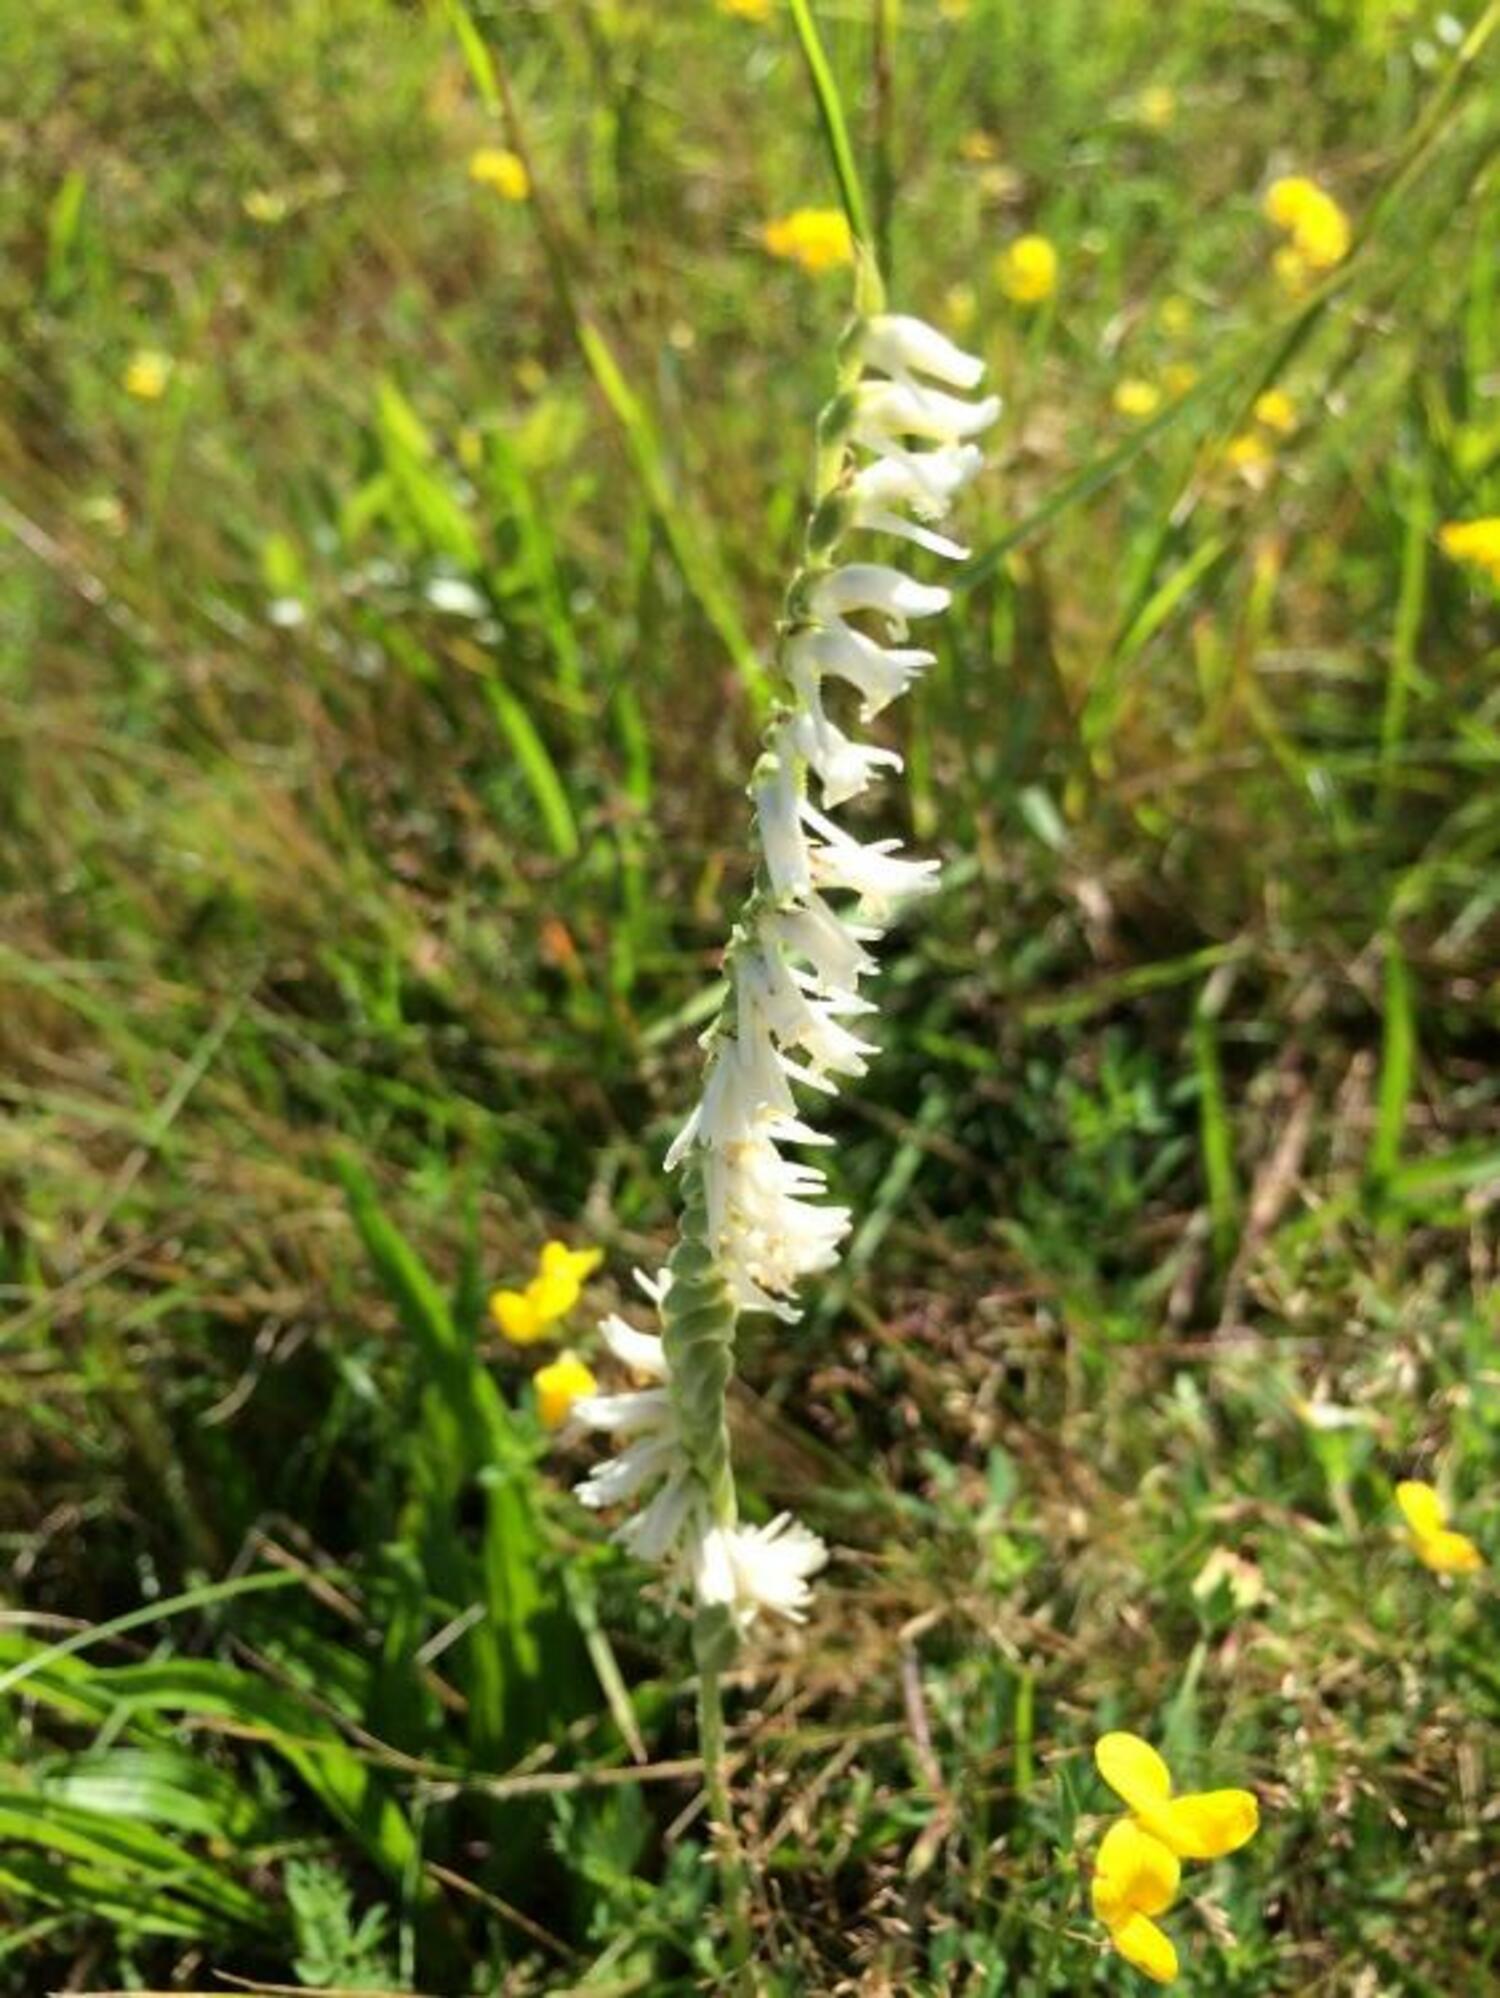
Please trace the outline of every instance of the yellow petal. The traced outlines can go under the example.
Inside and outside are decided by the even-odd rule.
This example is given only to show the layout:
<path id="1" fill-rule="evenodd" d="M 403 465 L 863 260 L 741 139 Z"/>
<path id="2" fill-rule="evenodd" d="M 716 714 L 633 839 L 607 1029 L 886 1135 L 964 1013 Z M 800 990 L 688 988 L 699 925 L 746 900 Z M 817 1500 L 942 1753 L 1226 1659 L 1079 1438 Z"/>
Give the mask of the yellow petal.
<path id="1" fill-rule="evenodd" d="M 529 175 L 523 160 L 511 150 L 498 147 L 481 147 L 471 154 L 468 167 L 470 178 L 477 184 L 491 187 L 504 199 L 515 202 L 526 201 L 531 191 Z"/>
<path id="2" fill-rule="evenodd" d="M 1313 181 L 1304 176 L 1285 176 L 1271 183 L 1264 198 L 1263 212 L 1275 226 L 1290 229 L 1308 209 L 1322 198 L 1322 192 Z"/>
<path id="3" fill-rule="evenodd" d="M 1052 296 L 1057 287 L 1059 260 L 1057 251 L 1050 239 L 1035 233 L 1019 237 L 1001 252 L 996 264 L 996 275 L 1001 288 L 1012 301 L 1028 306 L 1041 303 Z"/>
<path id="4" fill-rule="evenodd" d="M 1401 1481 L 1395 1488 L 1396 1502 L 1410 1529 L 1420 1538 L 1435 1534 L 1446 1525 L 1447 1510 L 1434 1487 L 1422 1481 Z"/>
<path id="5" fill-rule="evenodd" d="M 1419 1557 L 1433 1572 L 1449 1574 L 1475 1572 L 1484 1566 L 1483 1556 L 1475 1543 L 1462 1533 L 1444 1529 L 1428 1535 L 1415 1536 L 1415 1548 Z"/>
<path id="6" fill-rule="evenodd" d="M 1169 1937 L 1147 1915 L 1135 1913 L 1111 1929 L 1111 1939 L 1116 1949 L 1131 1965 L 1156 1982 L 1169 1983 L 1179 1974 L 1177 1953 Z"/>
<path id="7" fill-rule="evenodd" d="M 561 1241 L 551 1240 L 544 1245 L 539 1261 L 540 1272 L 545 1277 L 568 1278 L 580 1284 L 600 1266 L 603 1258 L 602 1250 L 595 1248 L 573 1250 Z"/>
<path id="8" fill-rule="evenodd" d="M 1095 1915 L 1109 1927 L 1120 1922 L 1132 1913 L 1159 1914 L 1172 1904 L 1180 1882 L 1180 1867 L 1175 1853 L 1128 1818 L 1113 1823 L 1100 1844 L 1091 1885 L 1091 1900 Z"/>
<path id="9" fill-rule="evenodd" d="M 1154 383 L 1140 378 L 1126 377 L 1117 384 L 1112 395 L 1113 407 L 1119 414 L 1134 418 L 1148 417 L 1156 411 L 1161 401 L 1161 391 Z"/>
<path id="10" fill-rule="evenodd" d="M 1168 1798 L 1171 1792 L 1170 1773 L 1164 1761 L 1146 1741 L 1130 1732 L 1116 1731 L 1101 1736 L 1095 1747 L 1096 1765 L 1105 1782 L 1133 1810 L 1142 1815 Z"/>
<path id="11" fill-rule="evenodd" d="M 510 1290 L 499 1290 L 491 1295 L 489 1302 L 490 1313 L 501 1334 L 513 1344 L 522 1345 L 532 1343 L 542 1335 L 544 1325 L 529 1294 Z"/>
<path id="12" fill-rule="evenodd" d="M 1256 398 L 1254 405 L 1254 416 L 1260 424 L 1283 435 L 1289 435 L 1295 430 L 1297 422 L 1296 408 L 1289 395 L 1283 389 L 1272 387 Z"/>
<path id="13" fill-rule="evenodd" d="M 536 1372 L 534 1380 L 539 1418 L 548 1430 L 559 1428 L 566 1420 L 576 1400 L 597 1392 L 597 1380 L 589 1368 L 570 1350 Z"/>
<path id="14" fill-rule="evenodd" d="M 1203 1860 L 1218 1858 L 1241 1847 L 1255 1834 L 1259 1823 L 1258 1802 L 1253 1794 L 1243 1789 L 1228 1789 L 1186 1795 L 1167 1801 L 1142 1814 L 1142 1822 L 1154 1837 L 1163 1841 L 1180 1858 Z"/>
<path id="15" fill-rule="evenodd" d="M 541 1326 L 545 1326 L 567 1315 L 579 1301 L 580 1283 L 571 1272 L 538 1275 L 528 1285 L 525 1294 Z"/>

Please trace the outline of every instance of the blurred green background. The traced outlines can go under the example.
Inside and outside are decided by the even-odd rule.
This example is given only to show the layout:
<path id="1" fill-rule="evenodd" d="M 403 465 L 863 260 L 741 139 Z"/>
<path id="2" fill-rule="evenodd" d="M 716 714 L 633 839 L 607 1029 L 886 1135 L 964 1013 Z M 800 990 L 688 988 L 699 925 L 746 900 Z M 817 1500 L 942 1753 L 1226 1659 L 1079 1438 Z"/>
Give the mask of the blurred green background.
<path id="1" fill-rule="evenodd" d="M 660 1155 L 692 1095 L 706 990 L 747 865 L 742 785 L 851 273 L 771 254 L 766 224 L 837 200 L 789 17 L 754 0 L 476 0 L 469 10 L 377 0 L 8 0 L 0 72 L 0 1940 L 0 1990 L 219 1989 L 218 1972 L 300 1988 L 504 1994 L 727 1989 L 696 1787 L 684 1626 L 568 1495 L 591 1450 L 540 1426 L 529 1376 L 662 1257 L 673 1215 Z M 865 174 L 889 226 L 891 296 L 984 353 L 1007 410 L 959 529 L 976 549 L 930 676 L 890 722 L 909 766 L 867 821 L 945 857 L 945 888 L 885 948 L 883 1060 L 838 1113 L 834 1180 L 857 1214 L 849 1261 L 795 1329 L 746 1324 L 736 1424 L 749 1503 L 794 1506 L 838 1547 L 806 1632 L 756 1642 L 730 1692 L 764 1990 L 1037 1994 L 1140 1989 L 1087 1915 L 1088 1857 L 1110 1804 L 1087 1753 L 1107 1725 L 1163 1743 L 1184 1785 L 1252 1784 L 1264 1830 L 1173 1912 L 1186 1989 L 1227 1994 L 1500 1991 L 1493 1780 L 1500 1688 L 1492 1580 L 1429 1575 L 1395 1528 L 1394 1479 L 1438 1482 L 1481 1547 L 1499 1546 L 1495 1192 L 1500 1188 L 1500 566 L 1450 559 L 1441 526 L 1500 514 L 1500 75 L 1495 8 L 1339 0 L 1089 6 L 1086 0 L 830 0 L 819 12 Z M 553 1235 L 607 1251 L 583 1306 L 548 1346 L 506 1346 L 484 1308 Z M 1351 254 L 1297 273 L 1263 202 L 1284 175 L 1313 178 L 1352 221 Z M 1010 247 L 1032 234 L 1054 247 L 1056 281 L 1028 303 Z"/>

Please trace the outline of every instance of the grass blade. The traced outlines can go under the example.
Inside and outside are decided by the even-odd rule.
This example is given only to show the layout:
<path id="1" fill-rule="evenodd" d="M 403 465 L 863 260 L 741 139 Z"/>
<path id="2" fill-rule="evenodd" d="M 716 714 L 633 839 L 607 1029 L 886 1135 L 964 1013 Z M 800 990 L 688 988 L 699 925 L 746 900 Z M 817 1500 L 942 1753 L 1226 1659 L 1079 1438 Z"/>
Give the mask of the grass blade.
<path id="1" fill-rule="evenodd" d="M 1401 1143 L 1414 1082 L 1417 1050 L 1414 1005 L 1409 971 L 1402 948 L 1394 933 L 1387 933 L 1384 943 L 1383 1040 L 1375 1128 L 1368 1159 L 1367 1175 L 1372 1191 L 1383 1195 L 1400 1161 Z"/>
<path id="2" fill-rule="evenodd" d="M 871 228 L 839 92 L 808 0 L 790 0 L 790 11 L 814 93 L 831 162 L 851 232 L 872 259 L 876 256 L 876 243 Z"/>

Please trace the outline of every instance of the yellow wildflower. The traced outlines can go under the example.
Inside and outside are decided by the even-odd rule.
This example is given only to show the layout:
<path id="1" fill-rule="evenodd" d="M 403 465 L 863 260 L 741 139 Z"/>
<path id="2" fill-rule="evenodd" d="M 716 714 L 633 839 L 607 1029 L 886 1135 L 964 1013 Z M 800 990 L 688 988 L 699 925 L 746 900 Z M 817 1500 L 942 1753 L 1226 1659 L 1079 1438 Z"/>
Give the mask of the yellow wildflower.
<path id="1" fill-rule="evenodd" d="M 1290 244 L 1308 269 L 1315 271 L 1331 270 L 1349 254 L 1352 232 L 1348 217 L 1335 199 L 1306 176 L 1285 176 L 1274 181 L 1266 192 L 1263 209 L 1269 221 L 1289 234 Z"/>
<path id="2" fill-rule="evenodd" d="M 1167 1983 L 1178 1974 L 1178 1958 L 1171 1940 L 1151 1917 L 1166 1911 L 1176 1896 L 1180 1879 L 1180 1862 L 1170 1849 L 1126 1817 L 1112 1824 L 1100 1845 L 1090 1890 L 1093 1912 L 1109 1931 L 1112 1943 L 1125 1959 L 1155 1981 Z"/>
<path id="3" fill-rule="evenodd" d="M 1485 571 L 1496 584 L 1500 586 L 1500 515 L 1463 521 L 1451 521 L 1443 524 L 1438 531 L 1438 542 L 1443 553 L 1454 560 L 1474 565 Z"/>
<path id="4" fill-rule="evenodd" d="M 469 179 L 479 185 L 492 188 L 505 200 L 518 203 L 526 201 L 531 193 L 531 182 L 525 163 L 516 153 L 507 148 L 487 146 L 476 149 L 471 155 L 468 164 Z"/>
<path id="5" fill-rule="evenodd" d="M 1263 438 L 1252 432 L 1245 432 L 1238 435 L 1228 442 L 1224 450 L 1224 462 L 1231 469 L 1253 475 L 1266 471 L 1274 461 L 1274 454 Z"/>
<path id="6" fill-rule="evenodd" d="M 971 0 L 938 0 L 938 12 L 942 19 L 952 22 L 962 21 L 968 17 L 971 6 Z"/>
<path id="7" fill-rule="evenodd" d="M 1033 233 L 1020 236 L 1001 252 L 996 265 L 996 276 L 1002 290 L 1014 302 L 1028 306 L 1042 303 L 1055 293 L 1058 275 L 1058 254 L 1052 242 L 1043 235 Z"/>
<path id="8" fill-rule="evenodd" d="M 1162 131 L 1170 126 L 1175 116 L 1176 106 L 1176 95 L 1170 86 L 1158 83 L 1144 88 L 1137 101 L 1137 114 L 1141 122 L 1153 130 Z"/>
<path id="9" fill-rule="evenodd" d="M 172 357 L 159 351 L 142 349 L 133 354 L 122 375 L 122 385 L 128 394 L 140 400 L 153 401 L 161 399 L 169 385 L 175 366 Z"/>
<path id="10" fill-rule="evenodd" d="M 597 1392 L 598 1382 L 588 1366 L 570 1350 L 537 1371 L 534 1378 L 538 1414 L 543 1426 L 550 1430 L 558 1429 L 567 1419 L 576 1401 Z"/>
<path id="11" fill-rule="evenodd" d="M 961 157 L 971 164 L 985 164 L 993 162 L 999 158 L 999 142 L 993 134 L 983 129 L 977 128 L 965 133 L 960 140 L 958 149 Z"/>
<path id="12" fill-rule="evenodd" d="M 604 1253 L 597 1247 L 574 1251 L 561 1241 L 550 1240 L 543 1247 L 539 1261 L 539 1269 L 542 1276 L 552 1280 L 572 1282 L 577 1287 L 600 1267 Z"/>
<path id="13" fill-rule="evenodd" d="M 1124 377 L 1113 390 L 1112 401 L 1115 411 L 1123 416 L 1140 419 L 1149 417 L 1160 407 L 1162 391 L 1153 383 L 1136 377 Z"/>
<path id="14" fill-rule="evenodd" d="M 1101 1776 L 1130 1809 L 1136 1827 L 1167 1848 L 1178 1859 L 1211 1860 L 1235 1851 L 1253 1836 L 1259 1825 L 1257 1798 L 1245 1789 L 1230 1789 L 1173 1796 L 1170 1770 L 1159 1754 L 1142 1737 L 1119 1731 L 1105 1734 L 1095 1746 L 1095 1760 Z"/>
<path id="15" fill-rule="evenodd" d="M 1187 393 L 1198 381 L 1198 369 L 1191 364 L 1184 362 L 1172 362 L 1162 370 L 1162 382 L 1167 394 L 1175 399 Z"/>
<path id="16" fill-rule="evenodd" d="M 772 0 L 717 0 L 718 10 L 725 15 L 753 22 L 763 22 L 769 19 L 772 9 Z"/>
<path id="17" fill-rule="evenodd" d="M 1431 1484 L 1418 1481 L 1403 1481 L 1396 1486 L 1395 1498 L 1411 1535 L 1414 1549 L 1419 1559 L 1434 1572 L 1442 1574 L 1473 1573 L 1484 1566 L 1481 1550 L 1467 1536 L 1449 1528 L 1447 1507 Z"/>
<path id="18" fill-rule="evenodd" d="M 766 223 L 761 233 L 762 244 L 771 255 L 797 264 L 806 272 L 816 275 L 853 261 L 853 240 L 847 219 L 842 210 L 802 208 Z"/>
<path id="19" fill-rule="evenodd" d="M 502 1335 L 512 1344 L 525 1345 L 544 1337 L 550 1326 L 567 1315 L 579 1301 L 583 1281 L 600 1263 L 603 1253 L 595 1248 L 575 1252 L 559 1241 L 549 1241 L 541 1251 L 536 1274 L 523 1290 L 499 1289 L 489 1298 L 490 1313 Z"/>
<path id="20" fill-rule="evenodd" d="M 1112 1825 L 1101 1843 L 1090 1893 L 1094 1913 L 1107 1929 L 1113 1946 L 1130 1964 L 1155 1981 L 1166 1984 L 1178 1974 L 1178 1957 L 1172 1942 L 1153 1918 L 1169 1908 L 1178 1890 L 1182 1859 L 1217 1859 L 1245 1844 L 1258 1828 L 1258 1804 L 1251 1792 L 1234 1789 L 1174 1796 L 1168 1766 L 1146 1741 L 1130 1733 L 1110 1732 L 1096 1743 L 1095 1759 L 1102 1777 L 1127 1805 L 1131 1814 Z"/>
<path id="21" fill-rule="evenodd" d="M 1297 421 L 1296 407 L 1290 397 L 1283 389 L 1272 387 L 1257 397 L 1253 406 L 1255 420 L 1264 427 L 1282 435 L 1289 435 L 1295 430 Z"/>

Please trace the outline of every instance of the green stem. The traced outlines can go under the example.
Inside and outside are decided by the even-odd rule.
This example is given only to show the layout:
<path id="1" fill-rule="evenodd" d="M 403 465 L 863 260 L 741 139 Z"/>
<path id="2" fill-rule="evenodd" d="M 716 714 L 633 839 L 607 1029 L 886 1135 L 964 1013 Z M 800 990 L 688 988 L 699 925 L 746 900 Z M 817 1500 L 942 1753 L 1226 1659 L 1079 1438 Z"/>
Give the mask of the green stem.
<path id="1" fill-rule="evenodd" d="M 699 1729 L 706 1799 L 718 1854 L 721 1894 L 729 1936 L 732 1967 L 742 1977 L 751 1958 L 751 1930 L 747 1871 L 732 1817 L 725 1765 L 725 1731 L 719 1666 L 705 1656 L 714 1646 L 711 1634 L 705 1643 L 700 1632 Z"/>

